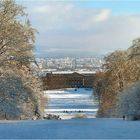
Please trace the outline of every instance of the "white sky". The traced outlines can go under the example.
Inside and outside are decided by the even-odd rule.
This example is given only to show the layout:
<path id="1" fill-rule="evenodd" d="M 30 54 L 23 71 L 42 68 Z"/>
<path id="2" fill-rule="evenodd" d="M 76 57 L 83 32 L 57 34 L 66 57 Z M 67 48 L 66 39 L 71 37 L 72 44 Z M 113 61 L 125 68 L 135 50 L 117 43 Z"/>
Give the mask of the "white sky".
<path id="1" fill-rule="evenodd" d="M 140 2 L 135 1 L 123 2 L 120 1 L 115 7 L 116 2 L 110 1 L 105 2 L 105 1 L 73 1 L 48 1 L 43 0 L 37 1 L 33 0 L 31 1 L 19 0 L 19 2 L 27 7 L 27 11 L 33 25 L 40 32 L 37 36 L 36 45 L 36 52 L 37 56 L 53 56 L 51 57 L 58 56 L 90 56 L 101 55 L 106 54 L 113 51 L 117 49 L 125 49 L 132 45 L 131 44 L 132 40 L 140 36 L 140 6 Z"/>

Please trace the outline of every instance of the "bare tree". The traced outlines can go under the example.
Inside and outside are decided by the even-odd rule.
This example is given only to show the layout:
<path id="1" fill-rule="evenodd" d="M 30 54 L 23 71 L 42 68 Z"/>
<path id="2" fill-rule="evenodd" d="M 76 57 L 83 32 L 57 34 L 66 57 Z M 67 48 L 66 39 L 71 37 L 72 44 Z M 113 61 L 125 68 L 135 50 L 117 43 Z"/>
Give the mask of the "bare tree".
<path id="1" fill-rule="evenodd" d="M 36 30 L 32 28 L 30 23 L 25 13 L 24 12 L 24 8 L 21 6 L 15 4 L 14 0 L 4 0 L 0 1 L 0 67 L 3 66 L 8 66 L 11 64 L 15 66 L 23 65 L 27 65 L 29 64 L 29 60 L 32 59 L 32 52 L 34 45 L 35 35 L 34 37 L 35 31 Z M 18 21 L 18 17 L 22 16 L 24 20 L 20 21 L 20 18 Z"/>
<path id="2" fill-rule="evenodd" d="M 118 116 L 119 114 L 115 112 L 117 105 L 117 98 L 118 94 L 122 92 L 125 88 L 129 87 L 131 84 L 140 80 L 140 39 L 136 39 L 135 41 L 134 39 L 132 46 L 128 49 L 125 51 L 116 51 L 110 54 L 109 56 L 105 57 L 104 72 L 101 72 L 100 71 L 100 75 L 97 75 L 96 87 L 97 95 L 99 95 L 100 96 L 99 101 L 100 99 L 100 104 L 98 114 L 101 116 Z M 102 76 L 100 78 L 101 73 L 102 73 Z"/>

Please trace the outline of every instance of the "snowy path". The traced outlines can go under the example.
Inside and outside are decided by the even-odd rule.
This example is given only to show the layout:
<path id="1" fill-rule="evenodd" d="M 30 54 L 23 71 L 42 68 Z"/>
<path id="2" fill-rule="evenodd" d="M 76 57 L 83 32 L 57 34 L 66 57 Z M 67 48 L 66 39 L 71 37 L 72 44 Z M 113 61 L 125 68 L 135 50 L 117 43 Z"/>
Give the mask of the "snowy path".
<path id="1" fill-rule="evenodd" d="M 71 88 L 67 88 L 69 89 L 50 90 L 48 90 L 44 92 L 45 94 L 49 99 L 48 105 L 46 110 L 45 108 L 45 112 L 49 114 L 61 115 L 59 116 L 63 119 L 69 119 L 74 117 L 77 115 L 82 114 L 80 115 L 85 115 L 89 118 L 95 118 L 95 117 L 97 110 L 97 104 L 92 96 L 93 92 L 93 89 L 90 89 L 80 88 L 75 91 L 75 89 Z"/>
<path id="2" fill-rule="evenodd" d="M 49 121 L 24 121 L 12 123 L 0 123 L 0 138 L 3 139 L 17 139 L 15 138 L 22 139 L 69 139 L 99 139 L 97 138 L 102 139 L 104 138 L 109 139 L 128 139 L 126 138 L 133 139 L 140 138 L 140 131 L 139 133 L 140 127 L 140 121 L 125 121 L 117 119 L 100 119 L 94 118 L 96 119 L 75 119 L 67 120 L 53 121 L 55 120 Z"/>

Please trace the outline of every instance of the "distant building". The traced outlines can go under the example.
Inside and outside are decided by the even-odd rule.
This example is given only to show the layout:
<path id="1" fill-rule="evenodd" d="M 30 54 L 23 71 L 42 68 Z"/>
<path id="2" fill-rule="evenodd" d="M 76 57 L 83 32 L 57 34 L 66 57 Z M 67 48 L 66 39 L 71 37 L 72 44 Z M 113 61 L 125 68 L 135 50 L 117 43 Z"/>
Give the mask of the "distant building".
<path id="1" fill-rule="evenodd" d="M 54 89 L 67 88 L 83 88 L 81 87 L 87 88 L 91 88 L 93 87 L 93 83 L 95 78 L 95 74 L 94 73 L 80 74 L 75 72 L 73 73 L 57 74 L 49 73 L 44 77 L 42 77 L 43 85 L 44 90 Z"/>

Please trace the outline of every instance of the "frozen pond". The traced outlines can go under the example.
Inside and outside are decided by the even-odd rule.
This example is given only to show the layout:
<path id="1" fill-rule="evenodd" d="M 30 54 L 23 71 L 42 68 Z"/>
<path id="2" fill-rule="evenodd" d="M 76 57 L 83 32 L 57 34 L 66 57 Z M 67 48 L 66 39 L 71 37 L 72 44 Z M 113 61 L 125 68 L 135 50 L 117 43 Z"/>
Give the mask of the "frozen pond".
<path id="1" fill-rule="evenodd" d="M 48 114 L 50 114 L 61 115 L 59 116 L 63 119 L 69 119 L 74 117 L 78 115 L 83 115 L 87 117 L 88 118 L 95 118 L 95 117 L 97 110 L 98 106 L 96 101 L 95 100 L 93 96 L 93 89 L 86 88 L 82 88 L 76 89 L 70 88 L 68 89 L 50 90 L 48 90 L 44 92 L 47 97 L 49 98 L 49 102 L 46 110 L 44 111 Z"/>

